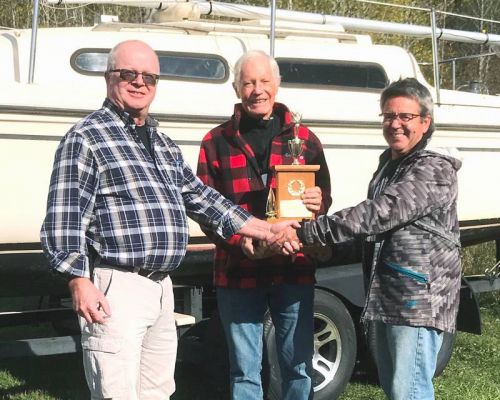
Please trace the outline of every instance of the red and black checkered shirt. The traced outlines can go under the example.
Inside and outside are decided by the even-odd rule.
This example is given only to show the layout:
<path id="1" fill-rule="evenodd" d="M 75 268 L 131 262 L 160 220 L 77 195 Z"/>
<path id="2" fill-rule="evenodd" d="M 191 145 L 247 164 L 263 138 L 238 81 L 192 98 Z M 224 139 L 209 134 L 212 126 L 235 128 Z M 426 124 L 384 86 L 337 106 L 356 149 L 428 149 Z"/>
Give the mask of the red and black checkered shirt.
<path id="1" fill-rule="evenodd" d="M 231 119 L 210 131 L 203 139 L 200 150 L 197 173 L 201 180 L 206 184 L 213 187 L 229 199 L 242 207 L 258 218 L 265 218 L 266 201 L 270 187 L 275 188 L 275 177 L 264 182 L 259 172 L 258 164 L 253 151 L 239 130 L 243 109 L 240 104 L 236 104 L 234 114 Z M 299 253 L 293 262 L 291 257 L 278 255 L 266 259 L 252 260 L 244 255 L 240 247 L 240 235 L 235 235 L 225 241 L 209 235 L 216 244 L 214 264 L 214 282 L 216 286 L 236 288 L 253 288 L 282 283 L 293 284 L 314 284 L 315 263 L 311 258 Z M 331 194 L 330 177 L 321 142 L 307 127 L 300 125 L 298 136 L 304 140 L 304 151 L 299 161 L 303 164 L 313 164 L 320 165 L 320 169 L 316 174 L 316 185 L 322 189 L 322 204 L 320 213 L 325 213 L 331 205 Z M 293 161 L 288 149 L 288 140 L 293 138 L 293 124 L 289 109 L 282 104 L 274 103 L 273 115 L 280 120 L 280 133 L 273 137 L 269 159 L 269 166 L 289 164 Z"/>

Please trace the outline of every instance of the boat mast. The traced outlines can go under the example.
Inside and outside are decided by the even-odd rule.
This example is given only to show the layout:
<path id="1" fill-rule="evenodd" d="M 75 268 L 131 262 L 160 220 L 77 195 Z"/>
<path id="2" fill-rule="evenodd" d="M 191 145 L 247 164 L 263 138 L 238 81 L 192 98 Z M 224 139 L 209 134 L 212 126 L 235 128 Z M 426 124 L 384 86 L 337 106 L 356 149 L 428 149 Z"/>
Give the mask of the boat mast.
<path id="1" fill-rule="evenodd" d="M 436 103 L 440 105 L 440 77 L 439 68 L 438 45 L 438 41 L 436 32 L 437 28 L 436 18 L 436 14 L 434 9 L 432 9 L 430 15 L 431 19 L 432 39 L 432 47 L 433 65 L 434 85 L 436 92 Z"/>
<path id="2" fill-rule="evenodd" d="M 34 81 L 35 59 L 36 55 L 36 51 L 37 33 L 38 27 L 39 5 L 39 0 L 34 0 L 33 5 L 32 29 L 31 40 L 30 55 L 29 70 L 28 83 L 33 83 Z"/>
<path id="3" fill-rule="evenodd" d="M 271 57 L 274 57 L 275 41 L 275 32 L 276 12 L 276 0 L 272 0 L 271 5 L 270 29 L 270 53 Z"/>

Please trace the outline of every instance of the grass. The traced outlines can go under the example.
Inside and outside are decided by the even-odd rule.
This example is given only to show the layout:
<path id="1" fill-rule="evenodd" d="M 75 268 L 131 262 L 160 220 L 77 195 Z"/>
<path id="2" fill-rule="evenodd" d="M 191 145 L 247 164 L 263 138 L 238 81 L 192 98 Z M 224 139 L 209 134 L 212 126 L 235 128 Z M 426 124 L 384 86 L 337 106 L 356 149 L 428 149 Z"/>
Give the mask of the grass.
<path id="1" fill-rule="evenodd" d="M 483 334 L 479 336 L 460 332 L 458 333 L 454 351 L 451 361 L 444 373 L 435 380 L 436 400 L 500 400 L 500 292 L 481 294 L 480 299 L 481 313 L 483 320 Z M 64 355 L 33 358 L 23 358 L 0 361 L 0 400 L 81 400 L 89 398 L 84 379 L 80 353 Z M 482 274 L 486 267 L 493 265 L 495 257 L 493 244 L 483 244 L 466 249 L 464 253 L 464 267 L 466 274 Z M 349 384 L 339 400 L 384 400 L 385 396 L 379 386 L 356 377 Z M 177 393 L 173 396 L 173 400 L 219 400 L 206 392 L 200 381 L 196 376 L 189 377 L 179 376 Z"/>
<path id="2" fill-rule="evenodd" d="M 441 376 L 434 381 L 437 400 L 500 400 L 500 296 L 489 294 L 483 294 L 480 299 L 483 322 L 483 334 L 479 336 L 462 332 L 458 333 L 451 361 Z M 382 400 L 386 398 L 382 390 L 374 384 L 365 382 L 351 382 L 339 400 Z"/>

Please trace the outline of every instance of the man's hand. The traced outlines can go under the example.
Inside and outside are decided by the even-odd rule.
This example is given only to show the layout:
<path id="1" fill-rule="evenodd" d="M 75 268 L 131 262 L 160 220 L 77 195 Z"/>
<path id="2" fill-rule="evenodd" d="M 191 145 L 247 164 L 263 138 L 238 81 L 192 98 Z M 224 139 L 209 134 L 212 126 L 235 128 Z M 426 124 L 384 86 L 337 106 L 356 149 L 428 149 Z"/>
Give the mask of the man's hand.
<path id="1" fill-rule="evenodd" d="M 243 237 L 240 243 L 243 253 L 250 259 L 261 259 L 270 257 L 276 254 L 276 252 L 264 242 L 255 243 L 253 239 L 247 237 Z"/>
<path id="2" fill-rule="evenodd" d="M 284 221 L 279 223 L 274 224 L 271 230 L 272 233 L 276 233 L 274 237 L 267 241 L 268 246 L 270 246 L 276 252 L 286 255 L 292 255 L 301 250 L 301 245 L 295 230 L 301 226 L 297 221 Z"/>
<path id="3" fill-rule="evenodd" d="M 272 224 L 271 225 L 270 229 L 271 233 L 275 235 L 287 230 L 289 228 L 294 228 L 293 230 L 300 228 L 300 224 L 295 220 L 286 220 Z"/>
<path id="4" fill-rule="evenodd" d="M 307 188 L 301 197 L 303 203 L 308 210 L 312 212 L 317 213 L 320 211 L 322 199 L 322 194 L 321 190 L 318 186 L 314 186 L 316 187 Z"/>
<path id="5" fill-rule="evenodd" d="M 275 236 L 285 230 L 289 229 L 293 231 L 301 226 L 296 220 L 287 220 L 273 224 L 271 224 L 265 221 L 252 217 L 238 232 L 240 235 L 267 242 L 266 243 L 270 246 L 274 244 L 275 240 Z M 288 255 L 293 254 L 301 249 L 298 240 L 294 242 L 288 241 L 285 245 L 285 243 L 274 246 L 273 250 L 278 253 Z M 250 248 L 247 246 L 246 250 L 250 251 Z"/>
<path id="6" fill-rule="evenodd" d="M 259 240 L 266 241 L 270 241 L 275 234 L 286 227 L 291 226 L 296 228 L 300 227 L 297 221 L 292 220 L 290 221 L 285 221 L 278 223 L 274 224 L 270 224 L 269 222 L 252 217 L 240 228 L 237 233 L 244 236 Z"/>
<path id="7" fill-rule="evenodd" d="M 82 277 L 76 277 L 71 279 L 68 285 L 72 296 L 74 310 L 89 323 L 105 323 L 107 317 L 111 316 L 111 311 L 107 300 L 102 292 L 92 283 L 90 279 Z"/>

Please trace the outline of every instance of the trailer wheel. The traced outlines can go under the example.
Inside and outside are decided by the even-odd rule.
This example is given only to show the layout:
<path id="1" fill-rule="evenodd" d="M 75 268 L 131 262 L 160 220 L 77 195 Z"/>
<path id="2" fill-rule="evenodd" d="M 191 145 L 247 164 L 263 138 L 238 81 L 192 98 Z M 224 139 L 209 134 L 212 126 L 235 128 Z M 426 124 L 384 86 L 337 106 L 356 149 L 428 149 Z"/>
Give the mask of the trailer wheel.
<path id="1" fill-rule="evenodd" d="M 443 332 L 443 342 L 441 348 L 438 354 L 435 374 L 434 377 L 440 376 L 448 364 L 451 358 L 453 351 L 455 341 L 456 337 L 456 333 Z"/>
<path id="2" fill-rule="evenodd" d="M 456 335 L 456 333 L 443 332 L 443 340 L 442 345 L 438 354 L 436 365 L 436 369 L 434 377 L 440 376 L 448 364 L 451 358 L 454 346 Z M 373 361 L 376 367 L 376 359 L 374 356 L 374 350 L 376 347 L 376 335 L 374 329 L 372 329 L 370 324 L 368 331 L 368 344 Z"/>
<path id="3" fill-rule="evenodd" d="M 334 295 L 316 288 L 314 304 L 314 336 L 313 375 L 312 379 L 315 400 L 323 400 L 337 398 L 342 392 L 349 381 L 354 367 L 357 348 L 356 333 L 353 321 L 345 305 Z M 275 331 L 270 316 L 267 314 L 264 324 L 264 337 L 267 362 L 264 371 L 266 376 L 264 382 L 267 387 L 268 398 L 272 400 L 281 399 L 281 380 L 275 342 Z"/>

